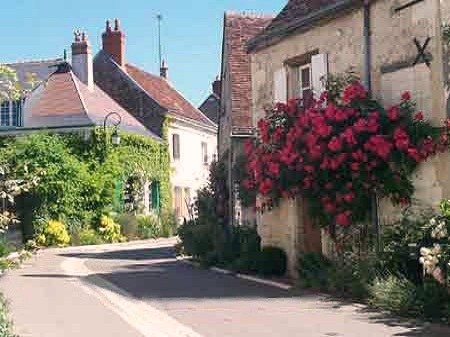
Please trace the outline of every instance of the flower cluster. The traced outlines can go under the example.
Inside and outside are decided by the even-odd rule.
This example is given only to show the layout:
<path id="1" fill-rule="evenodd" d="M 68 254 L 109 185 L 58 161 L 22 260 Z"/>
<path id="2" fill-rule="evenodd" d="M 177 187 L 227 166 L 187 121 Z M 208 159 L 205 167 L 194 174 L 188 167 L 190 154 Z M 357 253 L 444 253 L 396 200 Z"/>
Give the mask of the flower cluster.
<path id="1" fill-rule="evenodd" d="M 422 264 L 425 273 L 433 276 L 441 282 L 444 282 L 446 276 L 445 269 L 449 275 L 450 265 L 450 200 L 446 200 L 441 203 L 441 215 L 432 218 L 426 226 L 424 226 L 427 236 L 426 240 L 422 244 L 423 246 L 420 250 L 421 257 L 419 259 L 420 264 Z"/>
<path id="2" fill-rule="evenodd" d="M 417 165 L 436 153 L 448 148 L 450 122 L 443 134 L 440 128 L 435 128 L 425 121 L 422 112 L 417 112 L 410 93 L 403 94 L 400 104 L 386 109 L 375 100 L 370 99 L 364 87 L 358 82 L 354 82 L 343 90 L 339 101 L 326 101 L 326 92 L 308 108 L 304 108 L 299 100 L 290 100 L 287 104 L 277 103 L 258 124 L 258 137 L 256 141 L 249 141 L 244 148 L 248 158 L 247 169 L 250 176 L 243 184 L 246 188 L 251 189 L 258 193 L 262 201 L 256 209 L 263 211 L 277 204 L 280 199 L 291 198 L 301 195 L 307 199 L 313 215 L 324 224 L 337 224 L 345 227 L 366 217 L 370 209 L 371 195 L 375 193 L 389 197 L 396 203 L 408 203 L 414 190 L 411 175 Z"/>

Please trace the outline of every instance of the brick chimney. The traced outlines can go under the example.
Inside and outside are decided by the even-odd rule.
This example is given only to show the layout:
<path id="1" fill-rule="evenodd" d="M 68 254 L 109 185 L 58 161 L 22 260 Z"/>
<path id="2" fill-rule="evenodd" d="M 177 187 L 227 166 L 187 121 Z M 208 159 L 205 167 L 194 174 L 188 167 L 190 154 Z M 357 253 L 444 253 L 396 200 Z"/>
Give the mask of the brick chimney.
<path id="1" fill-rule="evenodd" d="M 117 64 L 124 68 L 125 64 L 125 36 L 120 27 L 120 23 L 119 19 L 114 19 L 114 31 L 112 28 L 109 20 L 106 21 L 106 29 L 102 36 L 103 51 L 107 54 L 111 56 Z"/>
<path id="2" fill-rule="evenodd" d="M 214 94 L 220 98 L 221 96 L 221 81 L 218 75 L 215 80 L 212 84 L 212 90 Z"/>
<path id="3" fill-rule="evenodd" d="M 160 69 L 160 76 L 163 78 L 167 79 L 168 77 L 168 69 L 169 71 L 167 64 L 165 60 L 163 58 L 162 63 Z"/>
<path id="4" fill-rule="evenodd" d="M 72 50 L 72 68 L 73 72 L 78 78 L 82 82 L 91 90 L 95 89 L 94 88 L 93 69 L 93 64 L 92 49 L 89 41 L 87 36 L 85 32 L 76 31 L 74 34 L 74 41 L 71 46 Z"/>

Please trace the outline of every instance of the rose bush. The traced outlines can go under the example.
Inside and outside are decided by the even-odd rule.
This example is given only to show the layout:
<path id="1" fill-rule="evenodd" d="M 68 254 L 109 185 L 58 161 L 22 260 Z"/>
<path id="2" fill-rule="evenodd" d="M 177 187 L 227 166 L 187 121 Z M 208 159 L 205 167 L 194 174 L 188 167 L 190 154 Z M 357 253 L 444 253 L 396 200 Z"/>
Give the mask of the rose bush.
<path id="1" fill-rule="evenodd" d="M 250 176 L 241 185 L 260 194 L 257 210 L 264 211 L 273 207 L 282 199 L 300 196 L 307 198 L 313 218 L 323 225 L 337 225 L 345 227 L 365 219 L 370 211 L 372 194 L 382 197 L 388 197 L 396 204 L 406 204 L 410 202 L 414 189 L 411 175 L 418 165 L 437 152 L 447 150 L 449 143 L 449 122 L 442 128 L 433 127 L 416 108 L 410 93 L 404 93 L 398 105 L 386 108 L 368 95 L 362 84 L 356 80 L 341 90 L 339 95 L 330 95 L 326 92 L 308 108 L 304 108 L 301 100 L 291 100 L 286 103 L 277 103 L 258 123 L 256 140 L 248 141 L 244 149 L 248 157 L 247 170 Z"/>

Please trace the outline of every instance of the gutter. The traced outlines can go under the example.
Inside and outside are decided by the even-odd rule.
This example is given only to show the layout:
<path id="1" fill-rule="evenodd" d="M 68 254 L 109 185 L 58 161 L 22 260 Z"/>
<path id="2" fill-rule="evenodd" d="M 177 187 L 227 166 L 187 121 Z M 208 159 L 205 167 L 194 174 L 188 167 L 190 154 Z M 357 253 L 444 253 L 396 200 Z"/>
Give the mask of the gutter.
<path id="1" fill-rule="evenodd" d="M 360 6 L 361 2 L 360 0 L 342 0 L 337 3 L 323 8 L 313 12 L 296 20 L 290 24 L 277 29 L 265 36 L 264 32 L 251 40 L 247 44 L 247 52 L 251 53 L 259 49 L 267 47 L 276 43 L 277 41 L 294 32 L 300 32 L 309 29 L 315 23 L 320 20 L 331 16 L 335 16 L 337 13 L 355 8 Z"/>

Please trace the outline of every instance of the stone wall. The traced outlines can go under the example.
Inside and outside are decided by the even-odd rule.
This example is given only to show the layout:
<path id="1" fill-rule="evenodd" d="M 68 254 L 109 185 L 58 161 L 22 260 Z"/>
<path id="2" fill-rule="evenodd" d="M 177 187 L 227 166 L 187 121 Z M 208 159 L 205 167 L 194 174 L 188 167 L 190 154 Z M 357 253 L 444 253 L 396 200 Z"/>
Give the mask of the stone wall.
<path id="1" fill-rule="evenodd" d="M 441 23 L 435 16 L 437 0 L 425 0 L 400 11 L 394 10 L 405 1 L 380 0 L 372 2 L 371 10 L 372 40 L 372 80 L 374 96 L 388 105 L 398 100 L 402 92 L 410 90 L 417 99 L 418 109 L 423 110 L 427 118 L 437 125 L 445 118 L 445 110 L 443 104 L 443 72 L 440 57 L 442 42 L 436 25 Z M 360 8 L 327 22 L 322 22 L 300 34 L 294 34 L 285 38 L 275 45 L 267 47 L 254 53 L 252 57 L 253 114 L 255 123 L 264 116 L 264 106 L 272 103 L 274 88 L 274 73 L 283 66 L 286 60 L 315 51 L 322 54 L 327 54 L 329 73 L 340 73 L 352 67 L 362 75 L 364 61 L 363 50 L 363 12 Z M 443 155 L 422 165 L 415 178 L 417 192 L 414 197 L 426 204 L 437 205 L 442 198 L 450 196 L 450 185 L 447 178 L 450 171 L 448 155 Z M 298 229 L 303 226 L 303 219 L 284 201 L 277 210 L 259 217 L 258 225 L 264 242 L 276 244 L 283 248 L 291 255 L 293 247 L 300 249 L 295 243 L 298 239 L 286 223 L 288 218 Z M 415 37 L 422 46 L 428 37 L 432 38 L 425 52 L 433 54 L 433 64 L 429 67 L 421 61 L 418 65 L 412 66 L 418 52 L 414 41 Z M 398 216 L 399 210 L 385 201 L 381 201 L 380 214 L 383 222 L 387 223 Z M 450 1 L 441 1 L 443 17 L 450 17 Z M 290 255 L 290 262 L 294 260 Z"/>

